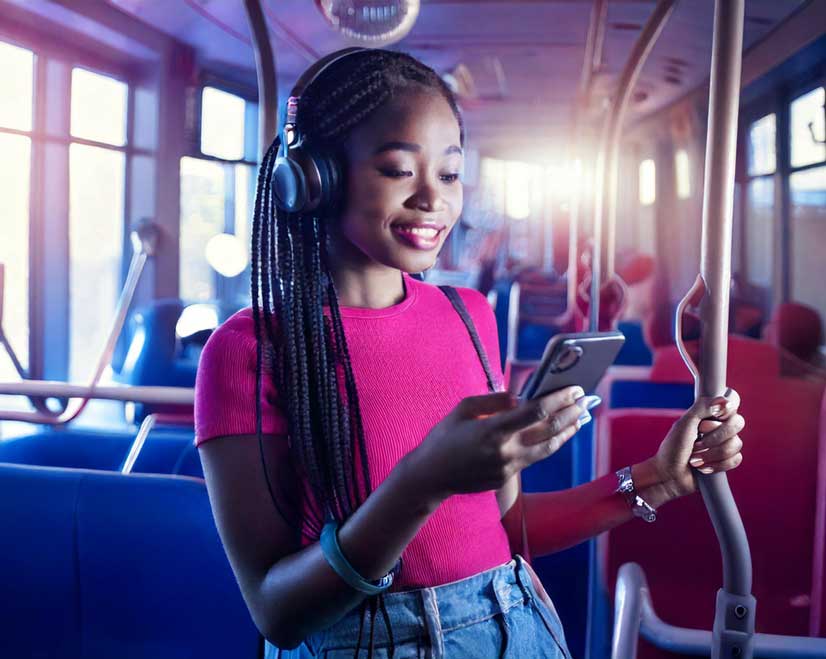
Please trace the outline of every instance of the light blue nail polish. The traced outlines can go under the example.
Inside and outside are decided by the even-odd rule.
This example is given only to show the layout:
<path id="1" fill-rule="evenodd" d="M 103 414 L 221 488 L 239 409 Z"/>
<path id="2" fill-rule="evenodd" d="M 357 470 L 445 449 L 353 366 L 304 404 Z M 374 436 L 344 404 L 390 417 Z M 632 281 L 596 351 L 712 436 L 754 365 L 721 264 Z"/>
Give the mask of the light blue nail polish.
<path id="1" fill-rule="evenodd" d="M 601 397 L 596 395 L 590 395 L 582 398 L 577 401 L 577 403 L 581 409 L 585 410 L 589 410 L 593 409 L 599 405 L 602 401 Z"/>
<path id="2" fill-rule="evenodd" d="M 580 421 L 580 426 L 583 426 L 590 422 L 592 418 L 591 414 L 586 410 L 578 417 L 579 423 Z"/>

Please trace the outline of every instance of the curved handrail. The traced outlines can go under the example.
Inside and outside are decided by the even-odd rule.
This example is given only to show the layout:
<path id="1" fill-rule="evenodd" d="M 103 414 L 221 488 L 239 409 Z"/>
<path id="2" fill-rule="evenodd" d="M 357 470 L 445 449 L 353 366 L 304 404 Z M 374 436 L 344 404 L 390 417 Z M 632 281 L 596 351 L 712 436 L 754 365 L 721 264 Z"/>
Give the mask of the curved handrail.
<path id="1" fill-rule="evenodd" d="M 591 268 L 591 297 L 589 325 L 590 331 L 598 331 L 600 287 L 604 280 L 601 270 L 601 262 L 603 258 L 602 233 L 604 221 L 606 230 L 606 274 L 611 275 L 614 269 L 614 229 L 616 222 L 616 202 L 618 186 L 618 159 L 621 130 L 632 92 L 646 61 L 674 8 L 677 0 L 660 0 L 652 12 L 635 44 L 620 77 L 615 97 L 605 119 L 600 148 L 596 159 L 594 208 L 593 249 Z"/>
<path id="2" fill-rule="evenodd" d="M 129 309 L 147 259 L 156 253 L 160 236 L 160 232 L 156 224 L 150 221 L 140 221 L 130 234 L 134 252 L 124 286 L 117 304 L 114 318 L 108 334 L 106 342 L 99 355 L 94 369 L 86 385 L 86 389 L 94 391 L 106 368 L 111 362 L 116 344 L 126 320 Z M 50 410 L 45 403 L 46 397 L 63 397 L 62 394 L 39 395 L 36 393 L 26 394 L 35 408 L 34 412 L 18 411 L 0 411 L 0 419 L 14 420 L 53 425 L 62 425 L 75 419 L 83 410 L 88 402 L 88 398 L 77 398 L 59 410 Z M 20 391 L 35 391 L 25 386 L 32 381 L 23 381 L 12 385 L 21 387 Z"/>
<path id="3" fill-rule="evenodd" d="M 615 594 L 615 617 L 617 621 L 612 642 L 612 659 L 629 659 L 636 656 L 637 640 L 640 634 L 657 647 L 668 651 L 691 655 L 708 656 L 713 644 L 713 632 L 674 626 L 662 621 L 655 612 L 645 574 L 637 563 L 626 563 L 619 568 Z M 753 637 L 753 656 L 768 659 L 816 659 L 826 656 L 826 638 L 803 637 L 756 633 Z"/>

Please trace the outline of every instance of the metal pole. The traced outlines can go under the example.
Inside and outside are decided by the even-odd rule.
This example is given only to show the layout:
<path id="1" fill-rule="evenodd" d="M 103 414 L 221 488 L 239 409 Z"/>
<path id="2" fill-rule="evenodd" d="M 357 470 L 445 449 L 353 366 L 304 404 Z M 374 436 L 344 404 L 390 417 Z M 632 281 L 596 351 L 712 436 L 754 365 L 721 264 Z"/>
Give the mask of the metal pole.
<path id="1" fill-rule="evenodd" d="M 278 106 L 278 94 L 273 50 L 271 45 L 267 23 L 259 0 L 244 0 L 244 5 L 251 33 L 257 73 L 259 118 L 259 162 L 263 160 L 263 155 L 277 134 Z"/>
<path id="2" fill-rule="evenodd" d="M 601 142 L 596 161 L 594 209 L 593 248 L 591 268 L 592 273 L 589 314 L 589 331 L 598 331 L 600 291 L 601 283 L 614 274 L 615 229 L 616 221 L 616 201 L 618 185 L 618 158 L 622 127 L 632 92 L 646 61 L 674 8 L 677 0 L 660 0 L 654 9 L 635 44 L 619 80 L 617 90 L 605 120 Z M 603 258 L 606 266 L 604 277 L 602 271 Z M 605 243 L 603 246 L 603 223 L 605 227 Z"/>
<path id="3" fill-rule="evenodd" d="M 701 329 L 700 364 L 696 381 L 696 395 L 717 397 L 725 391 L 726 376 L 732 220 L 737 127 L 742 57 L 744 14 L 744 0 L 716 0 L 715 10 L 710 85 L 702 230 L 701 275 L 707 292 L 700 305 Z M 750 659 L 752 654 L 756 600 L 751 596 L 752 570 L 750 551 L 744 527 L 724 473 L 706 475 L 698 473 L 698 484 L 720 543 L 723 563 L 723 587 L 718 593 L 712 645 L 712 659 L 735 657 Z"/>
<path id="4" fill-rule="evenodd" d="M 577 306 L 578 236 L 580 210 L 584 188 L 583 181 L 584 172 L 583 157 L 585 150 L 582 145 L 584 139 L 583 118 L 590 105 L 590 94 L 594 72 L 601 66 L 604 43 L 607 8 L 606 0 L 594 0 L 586 40 L 584 61 L 572 124 L 571 134 L 573 138 L 568 150 L 568 166 L 574 166 L 577 179 L 570 196 L 567 280 L 567 313 L 572 314 Z"/>

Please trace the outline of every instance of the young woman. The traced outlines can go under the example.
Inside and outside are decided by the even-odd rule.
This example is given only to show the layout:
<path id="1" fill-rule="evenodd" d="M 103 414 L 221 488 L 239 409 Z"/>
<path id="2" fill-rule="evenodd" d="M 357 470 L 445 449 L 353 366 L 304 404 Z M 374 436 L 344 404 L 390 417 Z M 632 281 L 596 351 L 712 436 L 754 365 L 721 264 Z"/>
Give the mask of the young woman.
<path id="1" fill-rule="evenodd" d="M 520 552 L 524 529 L 534 556 L 558 551 L 634 518 L 614 474 L 568 491 L 519 496 L 518 475 L 523 468 L 554 453 L 588 419 L 589 400 L 577 386 L 520 405 L 505 391 L 497 368 L 489 381 L 482 359 L 499 364 L 495 321 L 486 300 L 476 291 L 460 288 L 459 295 L 481 342 L 479 352 L 454 304 L 441 290 L 408 276 L 430 268 L 462 209 L 463 124 L 453 97 L 434 71 L 404 53 L 360 49 L 319 67 L 289 105 L 296 126 L 282 135 L 340 171 L 327 175 L 322 208 L 289 212 L 294 180 L 286 170 L 307 157 L 299 150 L 287 154 L 277 139 L 265 157 L 260 172 L 253 232 L 252 308 L 238 312 L 213 334 L 202 355 L 196 388 L 196 435 L 218 530 L 251 615 L 267 641 L 267 656 L 312 657 L 393 656 L 398 657 L 570 657 L 558 617 Z M 692 465 L 707 472 L 734 469 L 741 460 L 739 400 L 734 392 L 727 399 L 701 400 L 672 428 L 655 456 L 629 468 L 637 493 L 653 507 L 695 491 Z M 704 437 L 702 446 L 695 444 L 701 418 L 718 417 Z"/>

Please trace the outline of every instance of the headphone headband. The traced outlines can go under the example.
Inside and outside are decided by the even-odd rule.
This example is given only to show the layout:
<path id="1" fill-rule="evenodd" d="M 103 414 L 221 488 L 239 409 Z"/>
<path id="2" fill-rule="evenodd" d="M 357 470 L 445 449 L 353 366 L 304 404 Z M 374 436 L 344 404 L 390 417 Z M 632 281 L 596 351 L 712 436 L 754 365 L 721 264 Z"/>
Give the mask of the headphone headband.
<path id="1" fill-rule="evenodd" d="M 370 49 L 359 47 L 349 47 L 331 53 L 320 59 L 306 70 L 299 78 L 291 90 L 287 103 L 284 125 L 295 125 L 299 99 L 306 89 L 327 69 L 340 60 L 356 53 L 365 52 Z"/>

